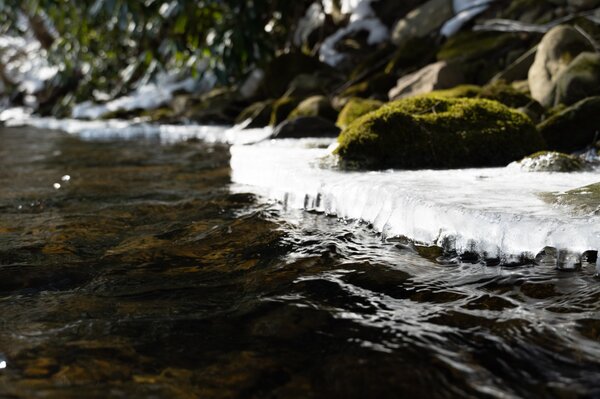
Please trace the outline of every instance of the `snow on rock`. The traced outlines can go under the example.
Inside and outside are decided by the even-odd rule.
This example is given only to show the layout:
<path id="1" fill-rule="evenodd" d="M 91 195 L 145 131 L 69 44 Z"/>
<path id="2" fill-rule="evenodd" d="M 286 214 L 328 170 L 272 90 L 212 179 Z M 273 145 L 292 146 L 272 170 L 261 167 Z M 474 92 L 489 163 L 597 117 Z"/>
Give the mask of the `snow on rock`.
<path id="1" fill-rule="evenodd" d="M 579 253 L 600 248 L 600 216 L 580 217 L 570 213 L 567 209 L 548 205 L 538 195 L 543 192 L 567 190 L 599 181 L 599 172 L 564 174 L 540 173 L 532 174 L 508 168 L 403 171 L 349 172 L 322 167 L 331 151 L 322 140 L 269 140 L 256 145 L 234 145 L 231 150 L 232 181 L 267 197 L 281 201 L 288 207 L 315 210 L 345 218 L 364 220 L 386 236 L 405 236 L 422 243 L 439 245 L 460 252 L 473 251 L 490 258 L 510 259 L 522 255 L 532 257 L 547 246 Z"/>
<path id="2" fill-rule="evenodd" d="M 491 4 L 497 0 L 453 0 L 453 5 L 455 16 L 443 25 L 440 32 L 444 36 L 449 37 L 455 34 L 467 23 L 475 17 L 488 9 Z"/>
<path id="3" fill-rule="evenodd" d="M 176 75 L 164 74 L 160 74 L 157 78 L 155 82 L 148 83 L 139 87 L 129 94 L 102 104 L 96 104 L 90 101 L 78 104 L 73 107 L 72 113 L 72 117 L 80 119 L 97 119 L 112 112 L 119 111 L 129 111 L 139 109 L 154 109 L 166 104 L 172 100 L 174 91 L 184 91 L 191 92 L 196 90 L 205 91 L 214 86 L 214 81 L 210 78 L 204 80 L 200 82 L 193 78 L 189 78 L 182 80 L 178 80 Z"/>
<path id="4" fill-rule="evenodd" d="M 368 32 L 367 44 L 374 45 L 383 42 L 389 38 L 389 30 L 377 17 L 370 4 L 375 0 L 343 0 L 341 3 L 341 12 L 350 16 L 348 25 L 340 29 L 324 40 L 321 46 L 319 54 L 320 60 L 334 67 L 344 59 L 344 54 L 340 53 L 336 50 L 336 44 L 346 36 L 352 33 L 362 31 Z M 333 10 L 333 4 L 329 1 L 324 1 L 324 12 L 329 13 Z"/>
<path id="5" fill-rule="evenodd" d="M 18 89 L 28 95 L 33 95 L 42 90 L 46 85 L 48 81 L 55 77 L 58 72 L 59 67 L 49 63 L 47 59 L 47 52 L 42 47 L 38 40 L 31 37 L 17 37 L 5 35 L 0 37 L 0 63 L 3 67 L 6 78 L 11 82 L 17 85 Z"/>

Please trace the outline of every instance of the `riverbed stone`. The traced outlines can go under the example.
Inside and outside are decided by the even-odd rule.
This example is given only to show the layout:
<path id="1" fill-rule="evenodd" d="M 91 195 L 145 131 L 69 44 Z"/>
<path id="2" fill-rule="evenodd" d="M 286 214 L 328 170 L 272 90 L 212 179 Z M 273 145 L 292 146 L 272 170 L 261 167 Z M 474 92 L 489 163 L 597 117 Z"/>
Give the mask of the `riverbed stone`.
<path id="1" fill-rule="evenodd" d="M 337 137 L 340 131 L 340 129 L 331 121 L 321 117 L 315 116 L 303 116 L 288 120 L 287 120 L 278 125 L 275 129 L 272 136 L 274 138 L 294 138 L 317 137 Z"/>
<path id="2" fill-rule="evenodd" d="M 383 105 L 383 102 L 373 99 L 355 98 L 351 98 L 344 106 L 340 112 L 336 124 L 339 128 L 344 128 L 358 118 L 368 113 L 378 109 Z"/>
<path id="3" fill-rule="evenodd" d="M 531 172 L 579 172 L 587 169 L 586 163 L 579 157 L 573 155 L 552 151 L 541 151 L 526 157 L 519 161 L 512 164 L 513 165 L 524 171 Z"/>
<path id="4" fill-rule="evenodd" d="M 583 149 L 594 144 L 595 139 L 600 131 L 600 95 L 582 100 L 571 106 L 563 109 L 550 117 L 538 125 L 538 129 L 548 145 L 548 149 L 565 152 L 571 152 Z"/>
<path id="5" fill-rule="evenodd" d="M 246 127 L 249 128 L 264 127 L 269 125 L 274 101 L 270 99 L 263 101 L 255 102 L 244 109 L 235 119 L 236 124 L 247 123 Z"/>
<path id="6" fill-rule="evenodd" d="M 579 54 L 585 51 L 594 51 L 593 46 L 588 39 L 573 27 L 566 25 L 560 25 L 550 30 L 543 38 L 539 44 L 534 61 L 528 73 L 528 79 L 532 97 L 546 107 L 556 104 L 556 80 L 560 75 Z"/>
<path id="7" fill-rule="evenodd" d="M 497 102 L 491 100 L 462 98 L 452 99 L 430 96 L 422 96 L 392 102 L 354 121 L 339 135 L 337 152 L 345 166 L 377 169 L 384 168 L 451 168 L 475 166 L 497 166 L 504 165 L 544 148 L 543 140 L 528 117 Z"/>

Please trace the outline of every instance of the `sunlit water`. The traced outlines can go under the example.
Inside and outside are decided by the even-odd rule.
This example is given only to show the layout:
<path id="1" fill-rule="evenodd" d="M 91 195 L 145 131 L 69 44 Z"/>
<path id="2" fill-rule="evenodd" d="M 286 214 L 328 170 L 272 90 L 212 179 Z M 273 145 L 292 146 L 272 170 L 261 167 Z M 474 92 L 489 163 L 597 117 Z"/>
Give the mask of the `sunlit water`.
<path id="1" fill-rule="evenodd" d="M 226 145 L 194 142 L 163 144 L 153 139 L 86 141 L 62 133 L 21 128 L 0 131 L 0 398 L 255 398 L 512 397 L 600 397 L 600 283 L 589 265 L 576 272 L 557 271 L 553 266 L 492 267 L 429 253 L 425 259 L 411 244 L 384 240 L 367 226 L 314 213 L 286 210 L 244 192 L 230 184 L 229 149 Z"/>

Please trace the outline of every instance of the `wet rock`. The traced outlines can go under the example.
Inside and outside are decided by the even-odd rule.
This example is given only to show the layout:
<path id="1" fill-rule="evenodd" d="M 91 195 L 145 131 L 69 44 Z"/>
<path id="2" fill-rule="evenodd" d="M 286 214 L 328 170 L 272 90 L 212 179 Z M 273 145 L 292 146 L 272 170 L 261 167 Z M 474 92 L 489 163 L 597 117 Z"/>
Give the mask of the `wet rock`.
<path id="1" fill-rule="evenodd" d="M 293 138 L 316 137 L 337 137 L 340 131 L 340 129 L 332 122 L 326 119 L 319 117 L 310 116 L 306 117 L 300 117 L 282 122 L 275 129 L 272 136 L 274 138 Z"/>
<path id="2" fill-rule="evenodd" d="M 567 67 L 576 56 L 585 51 L 593 51 L 593 47 L 586 37 L 571 26 L 561 25 L 550 30 L 543 38 L 538 47 L 534 61 L 528 73 L 528 79 L 532 97 L 546 107 L 555 104 L 555 85 L 557 78 Z"/>
<path id="3" fill-rule="evenodd" d="M 510 83 L 511 82 L 518 81 L 527 80 L 529 70 L 534 62 L 537 49 L 537 45 L 525 53 L 518 58 L 502 71 L 493 77 L 491 81 L 492 82 L 502 81 Z"/>
<path id="4" fill-rule="evenodd" d="M 402 77 L 397 81 L 396 86 L 389 91 L 388 95 L 390 100 L 393 100 L 430 92 L 436 90 L 452 88 L 465 82 L 465 77 L 459 65 L 444 61 L 440 61 L 429 65 L 413 73 Z"/>
<path id="5" fill-rule="evenodd" d="M 432 96 L 423 96 L 396 101 L 388 104 L 360 119 L 360 123 L 353 123 L 344 130 L 339 137 L 339 145 L 336 151 L 346 165 L 370 168 L 446 168 L 476 166 L 492 166 L 505 165 L 530 153 L 541 150 L 544 146 L 543 140 L 529 119 L 524 115 L 497 102 L 481 99 L 448 99 Z"/>
<path id="6" fill-rule="evenodd" d="M 584 10 L 593 8 L 598 7 L 600 6 L 600 0 L 568 0 L 567 2 L 569 6 L 573 7 L 575 9 L 580 10 Z"/>
<path id="7" fill-rule="evenodd" d="M 322 95 L 327 93 L 335 81 L 331 78 L 321 73 L 306 74 L 302 74 L 300 74 L 290 81 L 286 90 L 285 96 L 298 97 L 307 97 L 313 95 Z"/>
<path id="8" fill-rule="evenodd" d="M 340 128 L 344 128 L 354 121 L 356 119 L 366 114 L 379 108 L 383 105 L 383 102 L 376 100 L 371 99 L 355 98 L 351 98 L 345 105 L 342 109 L 337 119 L 336 125 L 340 127 Z"/>
<path id="9" fill-rule="evenodd" d="M 526 157 L 512 165 L 519 168 L 524 171 L 533 172 L 576 172 L 586 170 L 586 163 L 579 157 L 563 153 L 550 151 L 541 151 Z"/>
<path id="10" fill-rule="evenodd" d="M 587 97 L 596 95 L 600 95 L 600 53 L 583 52 L 576 57 L 558 76 L 556 80 L 556 86 L 555 103 L 570 105 Z"/>
<path id="11" fill-rule="evenodd" d="M 369 97 L 383 100 L 387 100 L 389 90 L 396 84 L 397 78 L 395 75 L 384 72 L 380 72 L 360 82 L 354 84 L 345 89 L 340 95 L 340 97 L 360 97 L 365 98 Z"/>
<path id="12" fill-rule="evenodd" d="M 234 119 L 245 106 L 240 100 L 238 91 L 232 88 L 224 87 L 219 87 L 199 96 L 187 95 L 180 95 L 174 98 L 171 105 L 176 114 L 182 115 L 185 118 L 198 123 L 233 123 Z"/>
<path id="13" fill-rule="evenodd" d="M 336 120 L 338 113 L 333 107 L 330 100 L 324 96 L 312 96 L 299 103 L 297 107 L 292 111 L 288 117 L 288 119 L 292 119 L 300 117 L 320 117 L 332 121 Z"/>
<path id="14" fill-rule="evenodd" d="M 273 106 L 274 100 L 267 100 L 254 103 L 245 108 L 236 118 L 235 123 L 240 124 L 245 122 L 248 123 L 247 128 L 264 127 L 269 125 L 271 117 Z"/>
<path id="15" fill-rule="evenodd" d="M 393 30 L 392 37 L 392 41 L 397 45 L 401 45 L 406 41 L 415 38 L 425 37 L 436 31 L 448 20 L 454 16 L 453 3 L 451 0 L 430 0 L 408 13 L 404 18 L 397 22 Z"/>
<path id="16" fill-rule="evenodd" d="M 565 152 L 571 152 L 583 149 L 588 146 L 593 144 L 596 135 L 600 129 L 600 96 L 585 99 L 555 114 L 538 125 L 538 129 L 548 145 L 548 149 Z"/>

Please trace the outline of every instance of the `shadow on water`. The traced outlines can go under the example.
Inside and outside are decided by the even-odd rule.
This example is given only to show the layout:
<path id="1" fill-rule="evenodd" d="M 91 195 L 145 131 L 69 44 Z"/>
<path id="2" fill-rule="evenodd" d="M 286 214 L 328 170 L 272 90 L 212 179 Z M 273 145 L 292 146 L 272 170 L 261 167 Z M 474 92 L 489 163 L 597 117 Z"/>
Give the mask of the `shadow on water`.
<path id="1" fill-rule="evenodd" d="M 360 223 L 347 223 L 321 215 L 279 209 L 276 204 L 263 204 L 249 194 L 234 194 L 230 189 L 228 147 L 193 142 L 165 145 L 146 140 L 92 142 L 50 131 L 4 129 L 0 131 L 0 365 L 0 396 L 11 398 L 96 398 L 379 397 L 572 397 L 600 395 L 600 287 L 589 268 L 571 274 L 540 265 L 508 268 L 462 263 L 443 265 L 423 258 L 409 247 L 385 241 Z"/>

